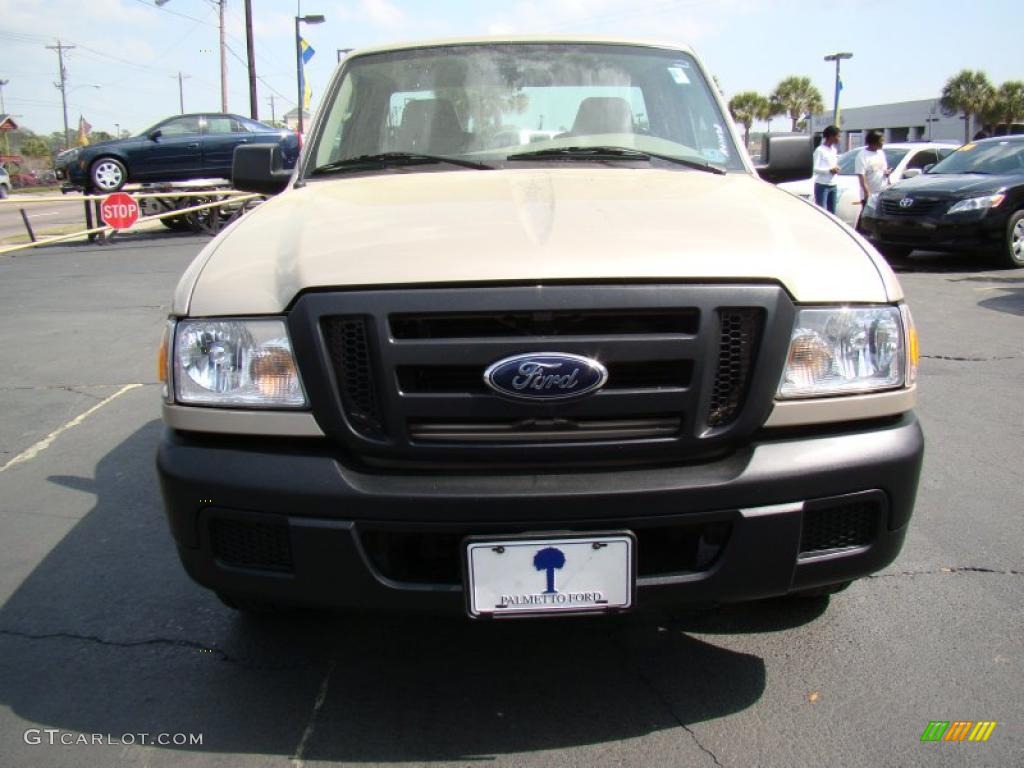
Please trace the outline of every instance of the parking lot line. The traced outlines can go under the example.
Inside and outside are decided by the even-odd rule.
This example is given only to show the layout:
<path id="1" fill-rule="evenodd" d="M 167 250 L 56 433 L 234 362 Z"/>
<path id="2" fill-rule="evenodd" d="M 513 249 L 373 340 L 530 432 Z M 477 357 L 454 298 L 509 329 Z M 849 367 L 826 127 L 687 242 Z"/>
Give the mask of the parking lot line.
<path id="1" fill-rule="evenodd" d="M 126 392 L 144 385 L 140 383 L 126 384 L 119 390 L 47 435 L 27 449 L 14 457 L 0 468 L 0 474 L 13 466 L 30 461 L 47 448 L 64 432 L 81 423 L 92 414 Z"/>

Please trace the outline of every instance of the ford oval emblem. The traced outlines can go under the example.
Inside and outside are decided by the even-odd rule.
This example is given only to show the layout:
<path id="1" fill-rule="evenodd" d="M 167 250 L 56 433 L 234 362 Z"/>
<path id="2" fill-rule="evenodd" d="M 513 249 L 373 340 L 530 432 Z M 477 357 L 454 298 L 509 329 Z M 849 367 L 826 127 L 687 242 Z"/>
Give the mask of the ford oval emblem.
<path id="1" fill-rule="evenodd" d="M 488 367 L 484 373 L 484 380 L 487 386 L 499 395 L 520 400 L 541 401 L 555 401 L 576 398 L 595 392 L 607 382 L 608 370 L 598 361 L 580 355 L 550 352 L 517 355 L 499 360 Z"/>

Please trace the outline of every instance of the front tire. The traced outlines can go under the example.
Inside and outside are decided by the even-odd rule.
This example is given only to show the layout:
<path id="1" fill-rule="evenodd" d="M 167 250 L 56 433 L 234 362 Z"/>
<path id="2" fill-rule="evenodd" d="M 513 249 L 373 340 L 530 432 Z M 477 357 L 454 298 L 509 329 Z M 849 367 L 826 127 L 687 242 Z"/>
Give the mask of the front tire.
<path id="1" fill-rule="evenodd" d="M 0 199 L 5 199 L 9 196 L 9 191 L 5 185 L 0 185 Z"/>
<path id="2" fill-rule="evenodd" d="M 128 175 L 125 165 L 118 159 L 111 157 L 103 157 L 95 161 L 91 166 L 89 176 L 92 187 L 102 193 L 111 193 L 119 191 L 127 183 Z"/>
<path id="3" fill-rule="evenodd" d="M 1000 264 L 1005 267 L 1012 268 L 1024 268 L 1024 210 L 1018 210 L 1010 216 L 1007 225 L 1004 247 L 1000 256 Z"/>

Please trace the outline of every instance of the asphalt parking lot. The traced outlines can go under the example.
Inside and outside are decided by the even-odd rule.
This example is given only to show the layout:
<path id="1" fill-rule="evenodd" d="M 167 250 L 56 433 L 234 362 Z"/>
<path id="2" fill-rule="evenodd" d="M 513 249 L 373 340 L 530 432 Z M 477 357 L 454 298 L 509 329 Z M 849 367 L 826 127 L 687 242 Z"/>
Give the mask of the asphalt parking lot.
<path id="1" fill-rule="evenodd" d="M 830 599 L 779 601 L 677 612 L 662 619 L 533 621 L 478 626 L 462 620 L 299 614 L 271 621 L 240 617 L 189 581 L 180 567 L 163 516 L 152 459 L 160 430 L 155 351 L 175 281 L 206 238 L 160 234 L 98 246 L 59 245 L 0 259 L 0 590 L 0 762 L 12 766 L 274 766 L 346 764 L 557 766 L 1024 765 L 1024 497 L 1020 470 L 1024 430 L 1024 272 L 993 270 L 968 258 L 920 254 L 897 265 L 923 338 L 919 413 L 928 443 L 915 516 L 904 552 L 890 568 Z M 990 720 L 999 723 L 986 743 L 921 743 L 921 735 L 930 720 Z M 143 744 L 140 734 L 201 736 L 202 744 Z"/>

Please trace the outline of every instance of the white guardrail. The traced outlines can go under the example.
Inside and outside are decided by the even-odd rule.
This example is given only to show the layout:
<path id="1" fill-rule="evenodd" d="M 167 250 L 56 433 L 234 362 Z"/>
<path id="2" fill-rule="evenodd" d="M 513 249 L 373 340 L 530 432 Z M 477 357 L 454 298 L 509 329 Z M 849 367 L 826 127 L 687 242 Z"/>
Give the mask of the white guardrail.
<path id="1" fill-rule="evenodd" d="M 31 242 L 0 247 L 0 255 L 6 254 L 41 246 L 82 238 L 106 240 L 118 232 L 135 230 L 148 223 L 166 219 L 183 226 L 169 226 L 174 229 L 191 229 L 195 231 L 214 233 L 244 213 L 252 202 L 264 199 L 262 195 L 221 188 L 201 190 L 152 192 L 125 192 L 140 206 L 140 216 L 130 227 L 120 229 L 101 222 L 100 211 L 102 203 L 110 195 L 54 196 L 35 196 L 0 200 L 0 211 L 9 206 L 21 210 Z M 58 202 L 66 203 L 70 200 L 83 202 L 85 206 L 86 229 L 70 233 L 36 238 L 24 210 L 25 206 Z M 148 209 L 156 209 L 156 213 L 141 214 Z M 98 225 L 92 227 L 93 216 Z M 192 204 L 196 199 L 202 202 Z"/>

